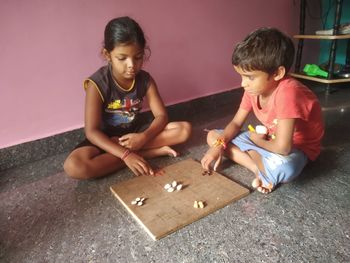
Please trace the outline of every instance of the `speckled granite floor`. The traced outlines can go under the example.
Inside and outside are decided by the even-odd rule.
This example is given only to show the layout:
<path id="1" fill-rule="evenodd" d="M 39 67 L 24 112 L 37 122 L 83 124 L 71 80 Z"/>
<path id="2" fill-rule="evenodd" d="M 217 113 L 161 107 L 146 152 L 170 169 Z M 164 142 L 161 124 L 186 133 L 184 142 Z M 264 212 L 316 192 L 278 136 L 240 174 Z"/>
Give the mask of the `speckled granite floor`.
<path id="1" fill-rule="evenodd" d="M 70 179 L 63 173 L 62 165 L 67 153 L 58 154 L 44 159 L 0 172 L 0 262 L 350 262 L 350 121 L 350 90 L 344 89 L 332 94 L 327 99 L 320 91 L 326 122 L 326 132 L 322 154 L 316 162 L 308 165 L 298 180 L 280 187 L 268 196 L 253 191 L 246 197 L 158 241 L 153 241 L 109 191 L 109 186 L 132 177 L 131 172 L 125 169 L 102 179 L 87 181 L 78 181 Z M 194 133 L 189 143 L 177 149 L 182 152 L 182 156 L 177 158 L 159 158 L 151 161 L 153 165 L 162 166 L 191 157 L 199 160 L 206 149 L 204 128 L 222 127 L 229 119 L 232 111 L 225 107 L 218 107 L 215 112 L 198 115 L 193 122 Z M 222 166 L 221 173 L 248 187 L 253 177 L 246 169 L 225 161 Z"/>

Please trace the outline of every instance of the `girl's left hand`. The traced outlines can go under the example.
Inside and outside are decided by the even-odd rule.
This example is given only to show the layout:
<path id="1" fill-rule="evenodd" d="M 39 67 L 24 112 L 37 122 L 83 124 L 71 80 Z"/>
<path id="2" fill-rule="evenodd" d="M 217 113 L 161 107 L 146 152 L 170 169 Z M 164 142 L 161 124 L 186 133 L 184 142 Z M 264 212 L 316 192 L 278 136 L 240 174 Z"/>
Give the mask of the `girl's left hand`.
<path id="1" fill-rule="evenodd" d="M 124 147 L 133 151 L 137 151 L 141 149 L 146 142 L 146 137 L 141 133 L 130 133 L 125 135 L 124 135 L 119 138 L 119 144 Z"/>

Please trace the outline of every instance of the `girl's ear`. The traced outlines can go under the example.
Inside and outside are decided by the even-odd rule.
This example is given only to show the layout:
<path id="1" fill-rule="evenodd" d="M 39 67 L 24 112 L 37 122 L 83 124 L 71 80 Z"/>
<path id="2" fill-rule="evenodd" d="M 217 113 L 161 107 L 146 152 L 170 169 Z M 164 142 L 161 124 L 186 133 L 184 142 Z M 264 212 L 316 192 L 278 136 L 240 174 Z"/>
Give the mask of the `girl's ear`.
<path id="1" fill-rule="evenodd" d="M 278 68 L 274 75 L 274 80 L 277 81 L 281 80 L 286 74 L 286 70 L 284 66 L 282 66 L 278 67 Z"/>
<path id="2" fill-rule="evenodd" d="M 103 57 L 109 62 L 111 61 L 111 57 L 109 52 L 104 48 L 103 47 L 101 54 L 102 52 Z"/>

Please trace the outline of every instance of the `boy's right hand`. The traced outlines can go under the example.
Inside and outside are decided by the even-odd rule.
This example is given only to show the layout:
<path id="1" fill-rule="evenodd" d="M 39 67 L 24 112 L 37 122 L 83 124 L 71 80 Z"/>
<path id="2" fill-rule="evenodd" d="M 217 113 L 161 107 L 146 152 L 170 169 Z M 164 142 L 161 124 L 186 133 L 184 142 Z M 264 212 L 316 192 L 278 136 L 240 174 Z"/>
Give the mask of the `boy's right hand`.
<path id="1" fill-rule="evenodd" d="M 154 172 L 150 166 L 144 158 L 137 154 L 133 152 L 131 152 L 124 160 L 125 164 L 129 167 L 136 176 L 145 175 L 154 175 Z"/>
<path id="2" fill-rule="evenodd" d="M 206 170 L 211 170 L 211 164 L 214 162 L 213 170 L 216 171 L 221 162 L 222 158 L 222 153 L 223 149 L 220 147 L 210 147 L 204 156 L 201 161 L 202 167 Z"/>

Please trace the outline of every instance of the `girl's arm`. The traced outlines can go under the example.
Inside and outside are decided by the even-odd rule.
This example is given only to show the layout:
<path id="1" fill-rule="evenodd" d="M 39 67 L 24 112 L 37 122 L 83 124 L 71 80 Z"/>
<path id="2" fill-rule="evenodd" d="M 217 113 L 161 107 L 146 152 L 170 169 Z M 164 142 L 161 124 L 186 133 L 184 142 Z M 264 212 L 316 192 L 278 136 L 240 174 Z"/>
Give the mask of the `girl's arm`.
<path id="1" fill-rule="evenodd" d="M 289 155 L 293 145 L 293 136 L 295 123 L 296 119 L 279 119 L 276 128 L 275 139 L 271 140 L 267 140 L 262 136 L 255 133 L 252 133 L 250 137 L 253 142 L 258 146 L 263 148 L 271 152 L 283 155 Z"/>
<path id="2" fill-rule="evenodd" d="M 154 117 L 153 121 L 150 125 L 145 131 L 138 133 L 130 133 L 123 136 L 119 138 L 120 144 L 132 150 L 137 150 L 141 149 L 144 145 L 152 139 L 162 131 L 163 131 L 165 127 L 168 122 L 168 116 L 162 100 L 158 92 L 157 87 L 153 79 L 151 77 L 150 81 L 149 86 L 146 93 L 146 97 L 149 104 L 150 109 Z"/>
<path id="3" fill-rule="evenodd" d="M 95 145 L 99 147 L 107 152 L 112 154 L 117 157 L 121 157 L 124 153 L 125 149 L 117 143 L 112 140 L 105 134 L 100 130 L 101 125 L 102 121 L 102 100 L 98 91 L 96 87 L 90 81 L 86 89 L 85 110 L 85 133 L 88 140 Z"/>
<path id="4" fill-rule="evenodd" d="M 163 131 L 168 122 L 168 115 L 161 97 L 158 91 L 157 86 L 152 77 L 149 85 L 146 95 L 147 100 L 149 104 L 150 109 L 154 117 L 154 119 L 150 125 L 143 133 L 145 135 L 146 139 L 147 142 L 154 138 L 157 135 L 162 131 Z"/>
<path id="5" fill-rule="evenodd" d="M 89 83 L 86 90 L 85 113 L 85 133 L 87 138 L 90 142 L 104 150 L 109 153 L 119 158 L 125 157 L 124 160 L 126 165 L 131 169 L 133 173 L 137 175 L 146 174 L 154 174 L 151 168 L 148 164 L 142 157 L 135 153 L 128 154 L 127 149 L 123 147 L 118 143 L 109 138 L 109 137 L 100 130 L 102 119 L 102 100 L 96 87 L 90 82 Z"/>

